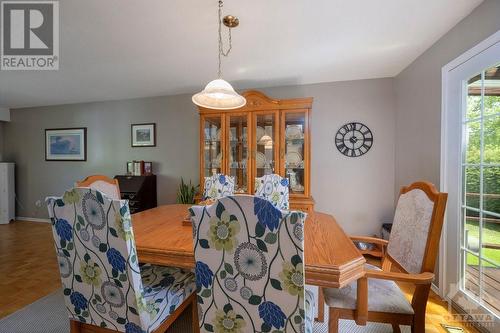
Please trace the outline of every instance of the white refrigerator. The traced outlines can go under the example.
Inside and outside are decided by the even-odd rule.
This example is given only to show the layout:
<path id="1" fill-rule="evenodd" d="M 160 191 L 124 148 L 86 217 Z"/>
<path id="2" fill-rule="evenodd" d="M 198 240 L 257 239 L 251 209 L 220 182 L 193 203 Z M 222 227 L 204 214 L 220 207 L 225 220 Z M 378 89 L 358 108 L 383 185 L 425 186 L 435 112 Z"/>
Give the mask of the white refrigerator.
<path id="1" fill-rule="evenodd" d="M 0 224 L 6 224 L 15 218 L 15 188 L 14 184 L 15 180 L 14 169 L 15 163 L 10 163 L 0 162 Z"/>

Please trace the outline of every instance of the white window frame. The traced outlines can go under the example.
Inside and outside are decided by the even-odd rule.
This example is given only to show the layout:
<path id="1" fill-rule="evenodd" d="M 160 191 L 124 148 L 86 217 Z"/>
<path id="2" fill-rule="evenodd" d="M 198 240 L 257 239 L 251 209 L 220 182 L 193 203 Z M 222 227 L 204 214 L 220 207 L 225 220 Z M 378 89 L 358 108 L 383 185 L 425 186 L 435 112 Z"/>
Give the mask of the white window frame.
<path id="1" fill-rule="evenodd" d="M 462 238 L 460 234 L 463 222 L 461 220 L 463 210 L 462 193 L 462 161 L 462 150 L 464 145 L 463 130 L 464 124 L 472 119 L 466 121 L 463 114 L 457 115 L 457 110 L 462 110 L 466 99 L 465 84 L 459 87 L 457 77 L 462 78 L 460 73 L 467 73 L 478 66 L 487 59 L 498 62 L 498 57 L 500 45 L 500 31 L 497 32 L 446 65 L 442 69 L 442 102 L 441 125 L 441 156 L 440 187 L 441 191 L 449 193 L 447 210 L 440 247 L 439 270 L 439 281 L 438 292 L 440 296 L 448 300 L 451 284 L 457 282 L 457 274 L 460 268 L 460 259 L 463 249 Z M 463 100 L 456 100 L 460 90 Z M 460 225 L 456 226 L 456 221 L 461 221 Z M 488 65 L 477 71 L 484 70 Z M 460 137 L 460 144 L 456 143 Z M 476 165 L 482 166 L 482 162 Z"/>

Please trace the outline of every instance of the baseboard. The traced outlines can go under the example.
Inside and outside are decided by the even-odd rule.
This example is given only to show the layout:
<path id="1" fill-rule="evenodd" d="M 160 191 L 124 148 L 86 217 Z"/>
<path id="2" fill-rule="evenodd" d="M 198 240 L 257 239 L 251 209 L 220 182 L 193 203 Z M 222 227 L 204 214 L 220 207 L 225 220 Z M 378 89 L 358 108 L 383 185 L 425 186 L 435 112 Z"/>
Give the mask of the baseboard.
<path id="1" fill-rule="evenodd" d="M 37 222 L 46 223 L 50 223 L 50 219 L 37 218 L 31 217 L 23 217 L 19 216 L 15 218 L 17 219 L 15 220 L 20 221 Z"/>

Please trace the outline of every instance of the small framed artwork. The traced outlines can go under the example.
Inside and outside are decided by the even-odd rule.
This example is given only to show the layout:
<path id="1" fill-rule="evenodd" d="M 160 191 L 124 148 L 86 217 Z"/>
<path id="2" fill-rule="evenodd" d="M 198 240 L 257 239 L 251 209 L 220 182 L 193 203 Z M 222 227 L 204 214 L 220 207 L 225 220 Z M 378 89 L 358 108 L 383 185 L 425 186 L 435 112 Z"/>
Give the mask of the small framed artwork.
<path id="1" fill-rule="evenodd" d="M 147 124 L 131 124 L 131 143 L 132 147 L 156 147 L 156 123 L 149 123 Z"/>
<path id="2" fill-rule="evenodd" d="M 45 129 L 45 161 L 86 161 L 87 155 L 86 147 L 87 133 L 87 128 L 64 128 L 60 129 Z"/>
<path id="3" fill-rule="evenodd" d="M 144 174 L 149 175 L 151 175 L 153 173 L 152 166 L 152 162 L 144 162 Z"/>
<path id="4" fill-rule="evenodd" d="M 133 175 L 134 171 L 134 163 L 132 162 L 127 162 L 127 166 L 126 170 L 127 170 L 126 174 L 129 175 Z"/>

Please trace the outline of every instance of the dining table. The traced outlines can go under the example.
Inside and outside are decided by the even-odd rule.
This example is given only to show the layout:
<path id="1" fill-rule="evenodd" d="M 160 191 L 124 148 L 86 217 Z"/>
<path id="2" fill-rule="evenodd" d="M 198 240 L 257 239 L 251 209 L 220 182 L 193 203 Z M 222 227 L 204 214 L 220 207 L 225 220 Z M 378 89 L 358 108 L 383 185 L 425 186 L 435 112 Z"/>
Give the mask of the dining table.
<path id="1" fill-rule="evenodd" d="M 332 215 L 315 211 L 308 214 L 304 227 L 304 246 L 305 280 L 306 284 L 326 288 L 341 288 L 354 281 L 358 281 L 358 287 L 365 289 L 365 285 L 360 286 L 359 281 L 363 281 L 365 260 L 357 248 Z M 190 224 L 185 222 L 190 205 L 177 204 L 160 206 L 131 215 L 138 258 L 140 262 L 166 266 L 171 266 L 188 269 L 193 269 L 195 265 L 192 228 Z M 322 311 L 317 315 L 321 320 L 323 316 Z M 324 298 L 320 289 L 320 299 Z M 367 305 L 361 305 L 363 309 Z"/>

